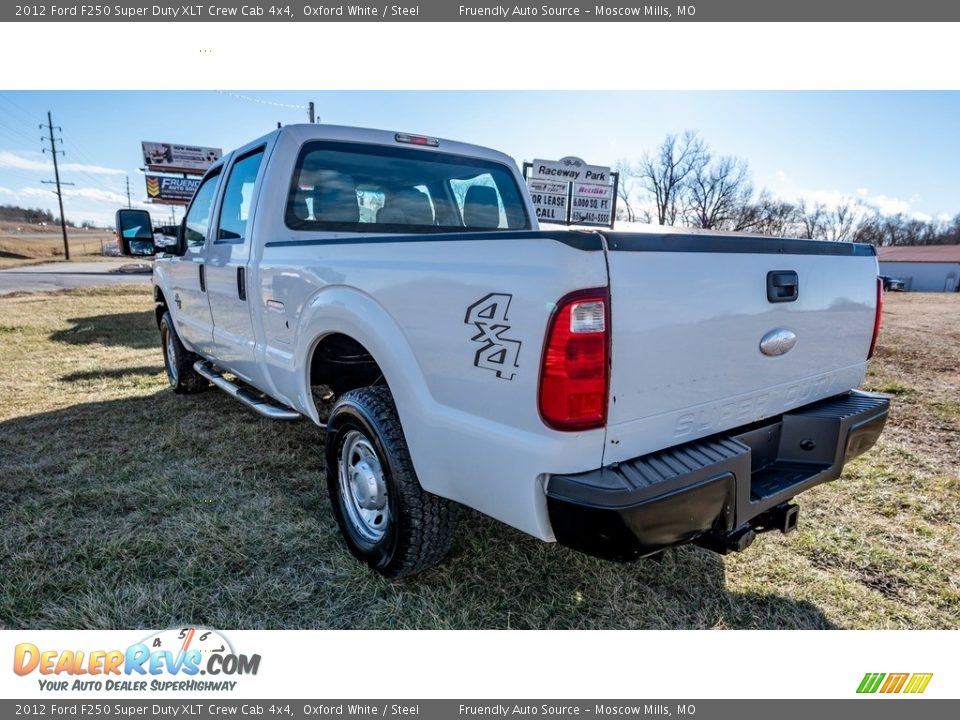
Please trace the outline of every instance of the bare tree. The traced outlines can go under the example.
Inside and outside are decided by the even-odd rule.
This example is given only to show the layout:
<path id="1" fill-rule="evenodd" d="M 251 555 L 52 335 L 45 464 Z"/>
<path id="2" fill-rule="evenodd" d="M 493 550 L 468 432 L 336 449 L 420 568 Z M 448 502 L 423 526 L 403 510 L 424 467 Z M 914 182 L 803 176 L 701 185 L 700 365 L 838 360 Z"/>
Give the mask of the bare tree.
<path id="1" fill-rule="evenodd" d="M 715 160 L 704 150 L 696 160 L 686 185 L 686 199 L 688 222 L 694 227 L 708 229 L 741 230 L 746 228 L 735 227 L 743 222 L 742 209 L 749 204 L 753 191 L 746 162 L 731 156 L 724 156 Z M 739 215 L 740 223 L 734 220 Z"/>
<path id="2" fill-rule="evenodd" d="M 746 202 L 736 208 L 732 229 L 736 231 L 783 237 L 795 237 L 799 235 L 799 219 L 797 206 L 790 202 L 772 197 L 769 191 L 764 188 L 754 202 Z"/>
<path id="3" fill-rule="evenodd" d="M 618 218 L 630 222 L 637 222 L 640 214 L 634 205 L 635 195 L 636 175 L 627 160 L 621 159 L 615 167 L 618 174 L 618 182 L 617 193 L 618 201 L 617 212 Z M 649 215 L 647 214 L 646 222 L 649 222 Z"/>
<path id="4" fill-rule="evenodd" d="M 798 207 L 798 217 L 801 228 L 803 238 L 814 239 L 822 238 L 825 233 L 825 216 L 827 209 L 824 204 L 817 202 L 809 205 L 807 200 L 802 200 Z"/>
<path id="5" fill-rule="evenodd" d="M 702 157 L 706 151 L 705 145 L 694 131 L 686 131 L 680 136 L 671 134 L 666 137 L 655 152 L 643 154 L 637 169 L 637 176 L 641 186 L 653 196 L 658 225 L 674 225 L 681 216 L 683 196 L 689 177 L 698 164 L 702 162 Z"/>
<path id="6" fill-rule="evenodd" d="M 826 238 L 833 241 L 848 240 L 852 235 L 858 223 L 856 209 L 854 203 L 844 202 L 839 204 L 825 214 L 825 220 Z"/>
<path id="7" fill-rule="evenodd" d="M 763 235 L 862 242 L 878 245 L 917 245 L 952 244 L 960 242 L 960 213 L 952 219 L 931 220 L 900 214 L 889 216 L 881 214 L 879 209 L 861 199 L 850 199 L 834 206 L 808 200 L 794 203 L 774 197 L 766 188 L 755 195 L 747 163 L 733 156 L 713 158 L 704 142 L 695 132 L 687 131 L 680 135 L 668 134 L 655 150 L 644 154 L 636 167 L 622 159 L 617 166 L 620 175 L 617 220 L 656 222 L 662 225 L 688 224 L 700 228 L 754 233 Z"/>

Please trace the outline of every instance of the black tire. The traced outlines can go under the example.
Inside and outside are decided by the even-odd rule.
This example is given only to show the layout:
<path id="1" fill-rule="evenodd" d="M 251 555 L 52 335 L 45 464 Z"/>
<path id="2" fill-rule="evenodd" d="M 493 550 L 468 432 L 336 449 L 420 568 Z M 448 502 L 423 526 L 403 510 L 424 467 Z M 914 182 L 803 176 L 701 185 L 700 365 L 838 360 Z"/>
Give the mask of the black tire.
<path id="1" fill-rule="evenodd" d="M 343 395 L 334 406 L 327 425 L 326 459 L 328 488 L 336 520 L 352 554 L 386 577 L 397 578 L 415 574 L 440 562 L 448 553 L 452 544 L 457 517 L 457 504 L 422 489 L 414 470 L 393 399 L 387 386 L 374 386 L 351 391 Z M 344 468 L 375 468 L 383 486 L 377 492 L 359 494 L 369 502 L 370 508 L 358 509 L 356 485 L 341 480 L 341 457 L 345 452 L 351 454 L 344 462 Z M 384 518 L 382 528 L 375 517 L 378 512 Z M 367 519 L 357 518 L 365 512 Z"/>
<path id="2" fill-rule="evenodd" d="M 162 316 L 159 327 L 165 367 L 169 383 L 176 394 L 191 394 L 201 392 L 209 386 L 209 382 L 193 370 L 193 364 L 200 358 L 185 348 L 176 332 L 170 313 L 166 311 Z"/>

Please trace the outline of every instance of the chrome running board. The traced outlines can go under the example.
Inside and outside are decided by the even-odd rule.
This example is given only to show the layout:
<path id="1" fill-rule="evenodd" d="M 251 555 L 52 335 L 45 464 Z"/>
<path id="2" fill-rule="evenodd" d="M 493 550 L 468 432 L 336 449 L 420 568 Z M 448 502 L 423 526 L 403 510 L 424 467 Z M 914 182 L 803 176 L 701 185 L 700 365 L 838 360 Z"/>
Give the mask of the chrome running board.
<path id="1" fill-rule="evenodd" d="M 196 372 L 232 397 L 238 400 L 262 416 L 275 420 L 296 420 L 302 418 L 301 414 L 290 408 L 277 404 L 273 404 L 228 380 L 212 366 L 202 360 L 194 363 L 193 367 Z"/>

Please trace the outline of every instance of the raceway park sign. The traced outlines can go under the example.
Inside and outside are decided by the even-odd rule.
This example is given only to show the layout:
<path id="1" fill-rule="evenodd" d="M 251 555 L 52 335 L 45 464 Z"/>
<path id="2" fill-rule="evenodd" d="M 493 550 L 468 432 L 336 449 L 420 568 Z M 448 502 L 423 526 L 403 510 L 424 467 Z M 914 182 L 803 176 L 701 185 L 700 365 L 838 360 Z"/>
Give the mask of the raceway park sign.
<path id="1" fill-rule="evenodd" d="M 524 164 L 524 172 L 532 202 L 536 210 L 538 221 L 550 223 L 603 226 L 612 228 L 616 210 L 616 191 L 619 174 L 604 166 L 589 165 L 579 158 L 569 156 L 557 161 L 536 159 L 532 162 Z"/>
<path id="2" fill-rule="evenodd" d="M 142 141 L 143 161 L 148 170 L 159 172 L 177 172 L 191 174 L 204 174 L 208 168 L 222 156 L 222 149 L 209 147 L 150 142 Z"/>
<path id="3" fill-rule="evenodd" d="M 187 205 L 200 185 L 200 178 L 184 178 L 146 175 L 146 187 L 148 199 L 154 203 Z"/>

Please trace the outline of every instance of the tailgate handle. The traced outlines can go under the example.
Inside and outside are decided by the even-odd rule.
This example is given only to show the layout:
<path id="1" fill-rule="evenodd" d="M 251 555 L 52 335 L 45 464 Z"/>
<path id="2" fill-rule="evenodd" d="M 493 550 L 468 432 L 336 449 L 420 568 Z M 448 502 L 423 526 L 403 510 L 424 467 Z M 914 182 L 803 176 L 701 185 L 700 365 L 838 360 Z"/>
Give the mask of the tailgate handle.
<path id="1" fill-rule="evenodd" d="M 793 302 L 798 298 L 799 293 L 798 274 L 794 271 L 781 270 L 779 271 L 770 271 L 767 275 L 767 300 L 772 303 Z"/>

